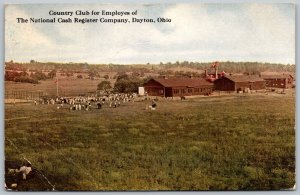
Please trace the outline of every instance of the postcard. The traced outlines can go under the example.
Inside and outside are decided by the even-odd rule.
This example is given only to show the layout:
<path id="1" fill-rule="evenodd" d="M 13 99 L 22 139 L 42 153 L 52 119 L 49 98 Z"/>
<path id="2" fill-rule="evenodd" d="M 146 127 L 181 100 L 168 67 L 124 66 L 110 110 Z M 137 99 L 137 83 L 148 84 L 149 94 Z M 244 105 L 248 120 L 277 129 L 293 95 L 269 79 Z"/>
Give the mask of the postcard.
<path id="1" fill-rule="evenodd" d="M 4 113 L 5 133 L 5 187 L 7 191 L 165 191 L 254 190 L 296 190 L 295 173 L 295 4 L 280 4 L 244 3 L 236 4 L 173 3 L 168 4 L 5 4 L 5 109 Z"/>

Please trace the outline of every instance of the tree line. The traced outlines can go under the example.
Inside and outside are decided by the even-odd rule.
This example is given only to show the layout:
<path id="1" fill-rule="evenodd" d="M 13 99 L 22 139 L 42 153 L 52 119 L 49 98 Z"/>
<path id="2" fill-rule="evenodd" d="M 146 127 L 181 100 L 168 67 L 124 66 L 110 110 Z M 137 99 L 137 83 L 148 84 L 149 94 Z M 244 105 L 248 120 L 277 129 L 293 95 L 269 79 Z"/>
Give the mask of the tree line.
<path id="1" fill-rule="evenodd" d="M 33 71 L 49 70 L 47 71 L 56 70 L 60 70 L 60 72 L 83 72 L 88 73 L 101 71 L 122 72 L 136 72 L 141 73 L 158 72 L 160 71 L 178 67 L 182 67 L 194 69 L 199 70 L 210 69 L 212 62 L 191 62 L 187 61 L 179 62 L 179 61 L 172 63 L 171 62 L 165 63 L 161 62 L 158 64 L 134 64 L 130 65 L 114 64 L 99 64 L 77 63 L 66 63 L 44 62 L 40 62 L 32 61 L 29 63 L 20 63 L 11 61 L 5 63 L 5 69 L 10 70 L 15 70 L 22 71 L 26 70 Z M 219 70 L 223 70 L 230 73 L 240 73 L 249 72 L 247 73 L 268 71 L 277 72 L 295 72 L 295 64 L 282 64 L 272 63 L 250 62 L 242 62 L 221 61 L 219 64 Z"/>
<path id="2" fill-rule="evenodd" d="M 122 73 L 117 76 L 116 81 L 113 88 L 111 82 L 106 80 L 100 82 L 97 87 L 97 90 L 108 91 L 113 91 L 123 93 L 137 93 L 138 91 L 138 87 L 143 85 L 144 83 L 147 79 L 143 79 L 137 76 L 131 76 L 125 73 Z"/>
<path id="3" fill-rule="evenodd" d="M 44 73 L 40 71 L 32 72 L 29 74 L 28 72 L 24 71 L 20 72 L 14 71 L 7 71 L 6 69 L 5 74 L 5 81 L 11 81 L 29 83 L 38 84 L 40 80 L 53 79 L 56 75 L 56 70 L 54 70 L 50 71 L 47 75 Z"/>
<path id="4" fill-rule="evenodd" d="M 40 80 L 53 79 L 59 71 L 60 75 L 73 76 L 73 73 L 86 73 L 89 79 L 93 79 L 100 76 L 101 71 L 110 72 L 108 71 L 117 72 L 117 73 L 112 79 L 116 80 L 113 86 L 109 80 L 109 75 L 102 76 L 105 80 L 99 83 L 97 87 L 98 90 L 113 90 L 119 92 L 137 92 L 138 86 L 142 86 L 144 82 L 148 80 L 151 76 L 146 76 L 145 73 L 154 73 L 158 76 L 163 77 L 163 76 L 172 77 L 203 77 L 203 73 L 205 69 L 212 70 L 211 68 L 212 63 L 188 62 L 189 61 L 171 63 L 149 64 L 124 65 L 114 64 L 103 64 L 93 65 L 85 63 L 57 63 L 49 62 L 47 63 L 37 62 L 33 60 L 28 63 L 19 63 L 11 61 L 5 63 L 5 81 L 12 81 L 38 84 Z M 295 65 L 289 65 L 253 62 L 232 62 L 228 61 L 226 62 L 219 62 L 219 67 L 218 65 L 219 72 L 224 71 L 228 73 L 258 74 L 265 71 L 278 72 L 295 72 Z M 187 71 L 180 70 L 179 72 L 172 69 L 177 67 L 184 68 L 188 68 Z M 77 79 L 81 79 L 84 77 L 81 74 L 77 75 Z M 43 71 L 49 71 L 46 75 Z"/>

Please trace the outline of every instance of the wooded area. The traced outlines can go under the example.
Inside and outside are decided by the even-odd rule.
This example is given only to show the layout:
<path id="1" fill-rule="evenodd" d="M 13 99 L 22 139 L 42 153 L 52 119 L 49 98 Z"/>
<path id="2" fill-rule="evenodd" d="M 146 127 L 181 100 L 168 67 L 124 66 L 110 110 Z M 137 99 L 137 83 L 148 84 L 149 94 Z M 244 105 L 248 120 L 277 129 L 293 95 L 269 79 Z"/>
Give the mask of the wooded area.
<path id="1" fill-rule="evenodd" d="M 211 67 L 212 62 L 190 62 L 186 61 L 180 62 L 178 61 L 174 63 L 170 62 L 166 63 L 154 64 L 146 63 L 148 64 L 134 64 L 130 65 L 112 64 L 99 64 L 77 63 L 64 63 L 46 62 L 48 63 L 32 61 L 29 63 L 20 63 L 11 61 L 5 63 L 5 70 L 17 70 L 21 71 L 25 70 L 30 71 L 38 71 L 45 70 L 43 71 L 59 70 L 62 72 L 87 72 L 102 71 L 133 72 L 133 71 L 146 73 L 151 72 L 161 72 L 168 71 L 175 72 L 167 69 L 177 68 L 176 67 L 193 69 L 198 70 L 203 70 Z M 295 64 L 276 64 L 272 63 L 250 62 L 235 62 L 227 61 L 225 62 L 219 62 L 219 70 L 223 70 L 230 73 L 254 73 L 266 71 L 277 72 L 295 72 Z"/>

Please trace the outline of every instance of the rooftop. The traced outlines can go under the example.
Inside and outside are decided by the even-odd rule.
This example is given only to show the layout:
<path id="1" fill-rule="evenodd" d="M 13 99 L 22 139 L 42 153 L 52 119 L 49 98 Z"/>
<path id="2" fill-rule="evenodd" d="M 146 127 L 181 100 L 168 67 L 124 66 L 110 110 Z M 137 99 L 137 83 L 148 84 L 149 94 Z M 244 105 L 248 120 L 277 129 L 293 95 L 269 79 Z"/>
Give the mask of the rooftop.
<path id="1" fill-rule="evenodd" d="M 264 79 L 258 76 L 254 75 L 225 75 L 224 77 L 229 79 L 235 82 L 249 82 L 264 81 Z"/>
<path id="2" fill-rule="evenodd" d="M 283 74 L 281 75 L 262 75 L 262 78 L 265 79 L 285 79 L 290 77 L 292 75 Z"/>
<path id="3" fill-rule="evenodd" d="M 202 78 L 168 78 L 164 79 L 152 79 L 159 83 L 165 87 L 194 87 L 206 85 L 213 85 L 213 84 L 209 82 Z"/>

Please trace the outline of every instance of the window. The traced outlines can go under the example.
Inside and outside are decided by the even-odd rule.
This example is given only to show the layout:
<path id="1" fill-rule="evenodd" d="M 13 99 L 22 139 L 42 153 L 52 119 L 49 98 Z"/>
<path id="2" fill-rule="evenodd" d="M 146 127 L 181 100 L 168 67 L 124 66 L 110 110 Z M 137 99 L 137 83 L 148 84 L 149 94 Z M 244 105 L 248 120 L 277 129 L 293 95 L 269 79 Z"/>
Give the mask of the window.
<path id="1" fill-rule="evenodd" d="M 179 94 L 179 90 L 178 89 L 174 89 L 173 92 L 175 94 Z"/>
<path id="2" fill-rule="evenodd" d="M 193 90 L 192 89 L 188 89 L 188 93 L 192 93 Z"/>

